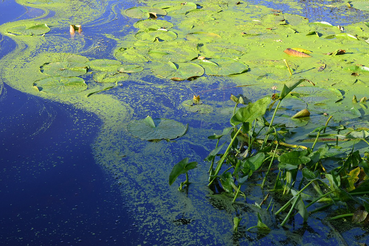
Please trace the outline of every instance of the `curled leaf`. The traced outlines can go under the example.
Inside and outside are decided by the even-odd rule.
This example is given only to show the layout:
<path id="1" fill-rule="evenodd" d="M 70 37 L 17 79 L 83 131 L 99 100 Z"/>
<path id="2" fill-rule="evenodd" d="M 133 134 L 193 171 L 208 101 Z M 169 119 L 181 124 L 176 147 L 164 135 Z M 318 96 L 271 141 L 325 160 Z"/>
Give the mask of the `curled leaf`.
<path id="1" fill-rule="evenodd" d="M 311 56 L 305 53 L 289 48 L 285 49 L 287 50 L 284 50 L 285 53 L 291 56 L 296 57 L 311 57 Z"/>
<path id="2" fill-rule="evenodd" d="M 306 117 L 310 116 L 310 112 L 306 109 L 304 109 L 298 112 L 294 115 L 290 118 L 299 118 Z"/>

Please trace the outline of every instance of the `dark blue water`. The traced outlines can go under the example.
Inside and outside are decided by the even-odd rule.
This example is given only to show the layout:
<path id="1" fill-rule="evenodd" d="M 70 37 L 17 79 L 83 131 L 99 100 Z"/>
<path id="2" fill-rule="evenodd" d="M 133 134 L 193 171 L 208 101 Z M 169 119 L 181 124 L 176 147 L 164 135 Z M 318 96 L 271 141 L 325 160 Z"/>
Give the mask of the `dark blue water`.
<path id="1" fill-rule="evenodd" d="M 5 85 L 0 94 L 0 245 L 132 245 L 136 245 L 139 236 L 135 230 L 135 226 L 125 206 L 125 202 L 111 177 L 104 172 L 94 161 L 91 151 L 91 146 L 101 125 L 101 121 L 94 115 L 57 103 L 52 102 L 22 93 Z M 14 20 L 27 10 L 11 1 L 0 2 L 0 24 Z M 15 44 L 9 39 L 4 38 L 0 43 L 0 59 L 14 48 Z"/>

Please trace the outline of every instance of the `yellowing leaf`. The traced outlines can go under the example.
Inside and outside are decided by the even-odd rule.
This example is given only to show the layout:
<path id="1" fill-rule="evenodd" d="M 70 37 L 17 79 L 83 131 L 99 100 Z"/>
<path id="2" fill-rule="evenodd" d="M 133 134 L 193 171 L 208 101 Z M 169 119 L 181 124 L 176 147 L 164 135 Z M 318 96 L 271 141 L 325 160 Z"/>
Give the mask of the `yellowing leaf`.
<path id="1" fill-rule="evenodd" d="M 358 177 L 360 173 L 360 167 L 358 167 L 354 169 L 349 172 L 347 180 L 349 184 L 349 188 L 346 189 L 349 191 L 351 191 L 355 189 L 355 184 L 359 179 L 359 177 Z"/>

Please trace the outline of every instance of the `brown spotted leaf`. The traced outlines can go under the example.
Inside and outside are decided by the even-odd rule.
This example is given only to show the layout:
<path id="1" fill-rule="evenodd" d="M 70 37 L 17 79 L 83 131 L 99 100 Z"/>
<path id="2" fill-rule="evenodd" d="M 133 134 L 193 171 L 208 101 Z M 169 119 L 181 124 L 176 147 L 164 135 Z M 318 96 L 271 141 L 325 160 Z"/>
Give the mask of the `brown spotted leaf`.
<path id="1" fill-rule="evenodd" d="M 289 48 L 285 49 L 287 50 L 284 50 L 285 53 L 291 56 L 296 57 L 311 57 L 311 56 L 302 52 Z"/>

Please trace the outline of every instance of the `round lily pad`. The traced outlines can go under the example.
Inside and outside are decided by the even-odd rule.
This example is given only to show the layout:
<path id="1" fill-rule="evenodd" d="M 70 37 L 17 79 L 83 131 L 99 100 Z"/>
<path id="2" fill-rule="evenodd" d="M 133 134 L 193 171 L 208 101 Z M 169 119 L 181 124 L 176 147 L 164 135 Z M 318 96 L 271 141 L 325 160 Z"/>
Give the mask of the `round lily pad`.
<path id="1" fill-rule="evenodd" d="M 364 11 L 369 11 L 369 2 L 367 1 L 352 1 L 354 2 L 350 2 L 351 6 L 354 8 Z"/>
<path id="2" fill-rule="evenodd" d="M 87 89 L 87 85 L 86 84 L 82 78 L 74 77 L 50 77 L 34 82 L 33 86 L 38 89 L 38 91 L 47 93 L 56 94 L 70 94 L 77 93 L 83 91 Z"/>
<path id="3" fill-rule="evenodd" d="M 187 2 L 179 1 L 177 2 L 163 2 L 153 5 L 154 7 L 158 7 L 164 9 L 172 15 L 179 14 L 185 14 L 189 12 L 190 11 L 198 9 L 196 4 L 192 2 Z"/>
<path id="4" fill-rule="evenodd" d="M 129 75 L 125 73 L 113 72 L 102 72 L 94 74 L 93 79 L 98 82 L 103 83 L 115 83 L 121 81 L 127 80 L 129 76 Z"/>
<path id="5" fill-rule="evenodd" d="M 41 72 L 51 76 L 60 76 L 65 77 L 80 76 L 86 73 L 88 69 L 88 67 L 86 64 L 77 62 L 73 62 L 63 61 L 64 62 L 59 62 L 47 63 L 43 64 L 40 68 Z"/>
<path id="6" fill-rule="evenodd" d="M 179 63 L 167 62 L 169 63 L 157 65 L 152 68 L 153 72 L 159 77 L 164 78 L 166 78 L 178 81 L 185 80 L 190 78 L 202 76 L 204 74 L 204 70 L 200 65 L 192 63 Z"/>
<path id="7" fill-rule="evenodd" d="M 249 68 L 248 66 L 241 62 L 233 61 L 235 60 L 217 59 L 213 59 L 209 60 L 202 60 L 199 64 L 205 68 L 205 73 L 208 75 L 213 75 L 222 76 L 239 74 L 244 72 L 248 70 Z"/>
<path id="8" fill-rule="evenodd" d="M 138 65 L 123 65 L 125 66 L 121 66 L 118 70 L 118 72 L 123 73 L 135 73 L 139 72 L 143 70 L 143 67 L 142 67 Z"/>
<path id="9" fill-rule="evenodd" d="M 46 25 L 48 24 L 36 24 L 38 25 L 34 25 L 28 26 L 30 25 L 25 25 L 17 26 L 12 28 L 7 31 L 9 34 L 25 36 L 35 36 L 42 35 L 49 32 L 50 30 L 50 28 Z"/>
<path id="10" fill-rule="evenodd" d="M 177 34 L 175 32 L 169 31 L 165 29 L 153 30 L 150 29 L 150 30 L 141 31 L 136 34 L 135 37 L 140 40 L 145 41 L 150 41 L 154 42 L 155 41 L 171 41 L 177 38 Z"/>
<path id="11" fill-rule="evenodd" d="M 199 55 L 198 54 L 197 50 L 190 46 L 182 44 L 183 43 L 174 43 L 177 44 L 173 47 L 169 46 L 170 47 L 166 47 L 155 49 L 150 50 L 148 53 L 151 59 L 163 62 L 163 61 L 182 62 L 190 61 L 197 57 Z"/>
<path id="12" fill-rule="evenodd" d="M 131 121 L 128 125 L 128 131 L 133 135 L 143 140 L 151 140 L 174 139 L 184 135 L 186 133 L 188 126 L 176 121 L 169 119 L 161 119 L 163 118 L 152 119 L 149 115 L 144 119 Z"/>
<path id="13" fill-rule="evenodd" d="M 194 42 L 202 42 L 204 43 L 213 42 L 216 40 L 221 38 L 221 36 L 215 33 L 203 32 L 192 32 L 194 33 L 190 33 L 186 36 L 187 40 Z"/>
<path id="14" fill-rule="evenodd" d="M 88 64 L 92 69 L 102 71 L 117 71 L 117 69 L 121 66 L 121 62 L 116 60 L 104 59 L 97 59 L 89 62 Z"/>
<path id="15" fill-rule="evenodd" d="M 135 23 L 134 26 L 135 27 L 144 30 L 152 29 L 156 30 L 161 29 L 167 29 L 167 30 L 173 27 L 173 24 L 169 22 L 164 20 L 152 19 L 148 19 L 144 20 L 141 20 Z"/>
<path id="16" fill-rule="evenodd" d="M 121 47 L 116 50 L 114 54 L 114 57 L 119 60 L 122 61 L 134 63 L 144 62 L 148 62 L 148 60 L 144 54 L 143 55 L 144 51 L 139 49 L 133 48 L 127 48 Z"/>
<path id="17" fill-rule="evenodd" d="M 164 16 L 167 14 L 166 11 L 160 8 L 148 7 L 143 6 L 139 7 L 135 7 L 125 10 L 121 11 L 123 15 L 127 15 L 128 17 L 141 19 L 150 18 L 150 16 L 154 16 L 160 15 Z"/>
<path id="18" fill-rule="evenodd" d="M 192 100 L 187 100 L 183 102 L 182 105 L 187 111 L 192 112 L 197 112 L 203 114 L 208 114 L 213 112 L 213 107 L 209 105 L 203 104 L 194 104 Z"/>

